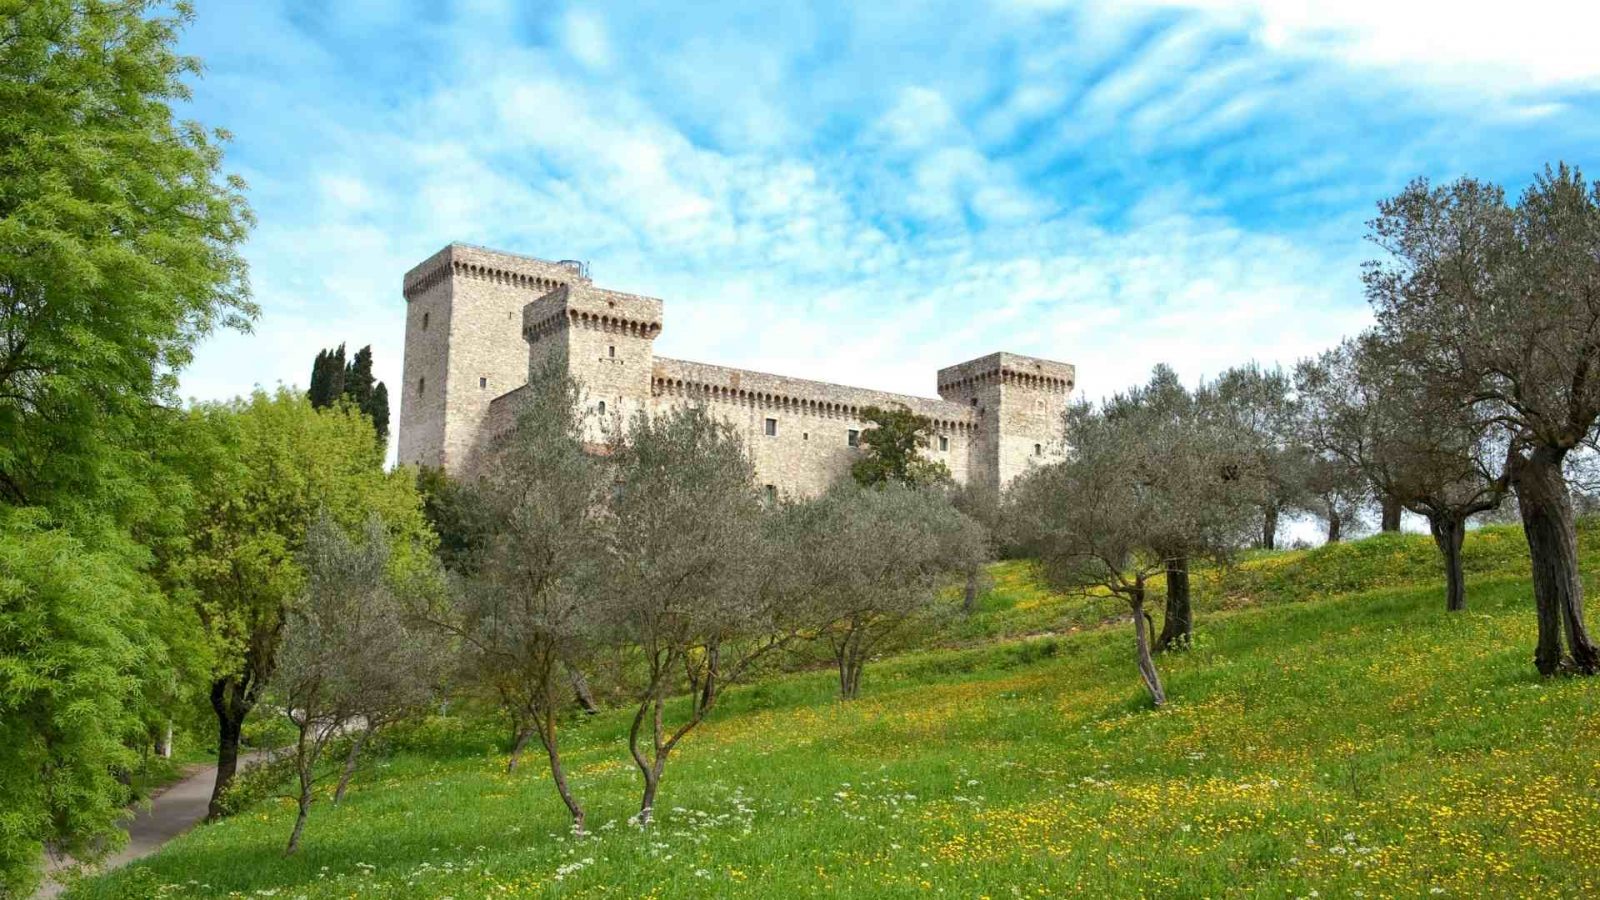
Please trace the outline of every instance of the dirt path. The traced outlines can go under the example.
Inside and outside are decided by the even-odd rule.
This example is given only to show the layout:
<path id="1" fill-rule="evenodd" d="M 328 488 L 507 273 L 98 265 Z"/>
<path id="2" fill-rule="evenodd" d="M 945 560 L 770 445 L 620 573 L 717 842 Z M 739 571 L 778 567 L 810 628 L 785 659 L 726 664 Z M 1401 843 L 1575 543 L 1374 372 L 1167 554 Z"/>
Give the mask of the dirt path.
<path id="1" fill-rule="evenodd" d="M 138 807 L 124 825 L 130 839 L 122 850 L 106 858 L 99 867 L 99 871 L 107 871 L 152 854 L 172 839 L 182 834 L 204 819 L 216 775 L 216 766 L 203 766 L 154 796 L 147 807 Z M 50 874 L 73 864 L 71 860 L 50 860 L 46 866 L 46 882 L 34 896 L 34 900 L 57 897 L 65 888 L 51 878 Z M 240 756 L 241 768 L 263 758 L 265 754 L 258 751 Z"/>

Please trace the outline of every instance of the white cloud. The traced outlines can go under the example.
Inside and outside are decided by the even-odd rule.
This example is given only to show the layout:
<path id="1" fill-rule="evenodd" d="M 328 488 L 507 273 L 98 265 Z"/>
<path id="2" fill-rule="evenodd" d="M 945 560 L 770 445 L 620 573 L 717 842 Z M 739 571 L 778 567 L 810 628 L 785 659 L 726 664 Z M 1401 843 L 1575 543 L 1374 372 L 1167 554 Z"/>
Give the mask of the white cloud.
<path id="1" fill-rule="evenodd" d="M 1185 7 L 1224 17 L 1226 22 L 1246 24 L 1266 47 L 1284 53 L 1339 59 L 1361 65 L 1413 70 L 1435 79 L 1510 95 L 1549 86 L 1600 87 L 1600 55 L 1595 52 L 1594 36 L 1600 32 L 1600 4 L 1568 0 L 1378 0 L 1149 0 L 1154 5 Z"/>
<path id="2" fill-rule="evenodd" d="M 1260 4 L 1198 1 L 1200 18 L 1091 13 L 1082 28 L 957 34 L 934 24 L 921 69 L 883 65 L 875 39 L 901 52 L 913 36 L 852 33 L 852 20 L 818 47 L 782 34 L 728 34 L 710 29 L 619 65 L 619 48 L 647 45 L 620 10 L 573 9 L 553 22 L 554 46 L 522 44 L 512 4 L 442 28 L 412 93 L 363 99 L 362 86 L 314 84 L 251 89 L 243 74 L 222 77 L 229 100 L 259 103 L 310 128 L 299 153 L 261 154 L 257 202 L 262 224 L 248 250 L 264 315 L 256 336 L 212 339 L 183 380 L 186 393 L 217 398 L 281 380 L 303 385 L 316 349 L 343 341 L 374 344 L 378 370 L 398 403 L 404 271 L 452 239 L 552 258 L 587 257 L 600 284 L 661 296 L 668 302 L 660 354 L 928 395 L 939 367 L 1002 349 L 1076 362 L 1082 392 L 1097 397 L 1144 379 L 1155 362 L 1170 362 L 1191 382 L 1251 358 L 1287 363 L 1324 347 L 1367 321 L 1359 286 L 1359 213 L 1389 181 L 1419 173 L 1411 137 L 1369 140 L 1355 111 L 1324 106 L 1351 86 L 1347 65 L 1380 66 L 1390 36 L 1350 46 L 1327 35 L 1396 27 L 1377 16 L 1270 11 Z M 970 39 L 973 60 L 1006 54 L 1002 74 L 964 70 L 940 52 Z M 1334 209 L 1311 224 L 1282 224 L 1262 210 L 1277 202 Z M 1506 107 L 1546 121 L 1571 100 L 1534 94 Z M 1333 76 L 1303 60 L 1321 55 L 1339 59 Z M 1242 48 L 1241 27 L 1278 49 Z M 353 98 L 348 108 L 323 104 L 326 96 Z M 1426 123 L 1447 135 L 1453 119 Z"/>
<path id="3" fill-rule="evenodd" d="M 598 15 L 591 11 L 573 8 L 562 17 L 561 38 L 566 49 L 576 60 L 592 69 L 600 70 L 608 68 L 612 64 L 613 54 L 611 44 L 604 24 Z"/>

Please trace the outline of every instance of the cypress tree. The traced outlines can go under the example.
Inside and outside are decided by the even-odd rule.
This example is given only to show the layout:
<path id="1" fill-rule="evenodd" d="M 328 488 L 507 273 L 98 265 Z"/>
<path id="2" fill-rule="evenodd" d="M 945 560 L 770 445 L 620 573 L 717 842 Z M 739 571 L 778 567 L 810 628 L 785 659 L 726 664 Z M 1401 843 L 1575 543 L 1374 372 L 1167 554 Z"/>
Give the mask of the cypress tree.
<path id="1" fill-rule="evenodd" d="M 380 443 L 386 444 L 388 438 L 390 413 L 387 388 L 383 382 L 377 382 L 372 393 L 370 408 L 368 412 L 371 418 Z"/>
<path id="2" fill-rule="evenodd" d="M 325 408 L 330 406 L 345 393 L 346 374 L 345 349 L 342 342 L 336 350 L 319 352 L 314 362 L 308 398 L 314 408 Z"/>
<path id="3" fill-rule="evenodd" d="M 364 413 L 371 414 L 370 406 L 374 388 L 374 380 L 372 372 L 372 354 L 370 344 L 357 351 L 344 371 L 343 394 L 357 406 Z"/>
<path id="4" fill-rule="evenodd" d="M 348 400 L 371 419 L 380 443 L 386 444 L 390 417 L 388 394 L 384 384 L 375 380 L 372 370 L 372 349 L 369 344 L 357 351 L 347 364 L 345 357 L 345 345 L 341 343 L 336 349 L 319 351 L 313 365 L 308 398 L 314 408 L 327 408 L 341 399 Z"/>
<path id="5" fill-rule="evenodd" d="M 327 350 L 319 350 L 313 364 L 308 393 L 308 398 L 314 408 L 322 408 L 328 404 L 326 365 L 328 354 Z"/>

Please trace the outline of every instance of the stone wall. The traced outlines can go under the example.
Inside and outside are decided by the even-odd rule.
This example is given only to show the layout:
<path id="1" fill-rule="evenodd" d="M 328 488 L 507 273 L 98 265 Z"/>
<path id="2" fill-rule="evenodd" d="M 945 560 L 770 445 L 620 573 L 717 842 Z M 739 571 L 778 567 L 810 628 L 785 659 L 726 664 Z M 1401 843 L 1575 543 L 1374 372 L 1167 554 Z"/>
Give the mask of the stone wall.
<path id="1" fill-rule="evenodd" d="M 887 408 L 903 405 L 933 421 L 936 435 L 924 455 L 945 464 L 957 480 L 965 482 L 969 468 L 968 448 L 976 429 L 972 410 L 957 403 L 657 357 L 655 361 L 653 388 L 657 409 L 698 402 L 736 427 L 747 441 L 760 485 L 771 485 L 777 491 L 802 496 L 816 495 L 847 474 L 861 451 L 851 443 L 851 432 L 858 434 L 867 427 L 860 417 L 863 408 L 874 405 Z M 768 434 L 768 419 L 772 419 L 776 434 Z"/>
<path id="2" fill-rule="evenodd" d="M 587 441 L 601 445 L 636 413 L 699 402 L 734 425 L 746 439 L 761 484 L 793 495 L 814 495 L 845 475 L 860 452 L 850 436 L 866 429 L 860 413 L 866 406 L 904 406 L 934 422 L 934 438 L 924 454 L 947 465 L 956 481 L 1003 485 L 1037 463 L 1059 458 L 1061 419 L 1076 379 L 1072 365 L 1000 352 L 939 371 L 937 399 L 891 393 L 654 356 L 653 343 L 663 324 L 661 300 L 597 288 L 578 264 L 549 262 L 454 243 L 406 274 L 407 332 L 399 432 L 400 462 L 441 467 L 459 474 L 490 435 L 510 426 L 531 369 L 550 362 L 568 368 L 584 389 Z"/>

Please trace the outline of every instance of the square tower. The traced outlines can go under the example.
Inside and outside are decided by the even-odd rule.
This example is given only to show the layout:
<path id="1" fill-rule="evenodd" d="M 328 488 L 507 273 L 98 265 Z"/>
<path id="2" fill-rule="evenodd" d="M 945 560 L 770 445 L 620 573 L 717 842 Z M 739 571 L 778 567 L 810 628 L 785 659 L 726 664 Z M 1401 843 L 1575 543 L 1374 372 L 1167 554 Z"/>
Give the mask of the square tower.
<path id="1" fill-rule="evenodd" d="M 590 283 L 583 264 L 572 261 L 554 262 L 453 243 L 406 273 L 402 289 L 408 305 L 398 435 L 398 462 L 459 472 L 473 450 L 492 401 L 526 384 L 528 372 L 528 346 L 523 337 L 523 308 L 539 297 L 564 286 L 584 286 Z"/>
<path id="2" fill-rule="evenodd" d="M 1000 352 L 939 370 L 936 380 L 940 397 L 972 407 L 979 419 L 969 455 L 969 482 L 1001 489 L 1034 465 L 1061 460 L 1063 453 L 1064 414 L 1075 384 L 1075 367 L 1070 364 Z"/>
<path id="3" fill-rule="evenodd" d="M 564 367 L 580 385 L 587 413 L 585 438 L 591 443 L 603 443 L 637 413 L 649 413 L 652 400 L 653 342 L 662 330 L 662 303 L 659 299 L 601 289 L 587 283 L 563 285 L 527 305 L 522 312 L 525 380 L 539 367 L 553 363 Z"/>

